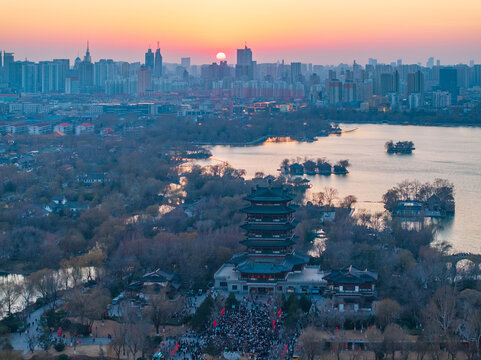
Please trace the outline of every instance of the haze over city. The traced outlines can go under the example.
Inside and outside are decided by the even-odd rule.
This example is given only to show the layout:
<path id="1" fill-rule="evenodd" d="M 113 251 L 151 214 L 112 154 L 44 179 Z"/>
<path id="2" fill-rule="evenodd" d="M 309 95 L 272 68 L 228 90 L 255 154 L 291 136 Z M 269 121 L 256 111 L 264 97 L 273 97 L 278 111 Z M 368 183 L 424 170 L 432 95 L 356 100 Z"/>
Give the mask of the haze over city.
<path id="1" fill-rule="evenodd" d="M 297 61 L 324 64 L 351 63 L 355 60 L 363 65 L 372 56 L 387 64 L 401 57 L 407 63 L 419 63 L 432 56 L 441 59 L 441 64 L 467 63 L 471 60 L 481 61 L 481 2 L 474 0 L 460 0 L 455 3 L 442 0 L 408 1 L 355 0 L 327 1 L 305 0 L 293 2 L 288 0 L 242 1 L 198 1 L 194 0 L 170 1 L 150 0 L 128 1 L 109 0 L 99 1 L 80 1 L 73 8 L 59 0 L 21 0 L 8 3 L 4 8 L 0 30 L 0 47 L 15 52 L 17 58 L 36 61 L 54 58 L 73 58 L 83 53 L 87 38 L 95 50 L 95 59 L 110 58 L 127 61 L 137 61 L 145 48 L 155 45 L 158 40 L 167 62 L 173 62 L 182 56 L 191 56 L 193 64 L 208 63 L 214 60 L 217 52 L 225 52 L 229 63 L 235 62 L 235 49 L 245 43 L 256 52 L 258 62 Z"/>

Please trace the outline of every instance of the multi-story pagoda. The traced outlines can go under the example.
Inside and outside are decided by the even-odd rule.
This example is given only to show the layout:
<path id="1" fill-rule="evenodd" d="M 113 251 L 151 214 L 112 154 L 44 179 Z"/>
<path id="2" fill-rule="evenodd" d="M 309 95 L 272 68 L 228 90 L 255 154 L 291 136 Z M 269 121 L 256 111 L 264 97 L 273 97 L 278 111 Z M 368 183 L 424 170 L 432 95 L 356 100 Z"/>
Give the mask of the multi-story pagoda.
<path id="1" fill-rule="evenodd" d="M 245 238 L 241 243 L 247 248 L 244 253 L 236 255 L 215 274 L 215 281 L 217 289 L 247 293 L 302 292 L 306 293 L 319 291 L 322 282 L 322 275 L 317 268 L 306 268 L 307 256 L 296 254 L 294 250 L 296 239 L 294 232 L 296 225 L 294 218 L 295 208 L 289 203 L 294 199 L 284 187 L 262 187 L 258 186 L 244 199 L 250 202 L 249 206 L 241 211 L 246 214 L 245 223 L 241 226 L 245 231 Z M 309 274 L 307 283 L 306 273 Z"/>

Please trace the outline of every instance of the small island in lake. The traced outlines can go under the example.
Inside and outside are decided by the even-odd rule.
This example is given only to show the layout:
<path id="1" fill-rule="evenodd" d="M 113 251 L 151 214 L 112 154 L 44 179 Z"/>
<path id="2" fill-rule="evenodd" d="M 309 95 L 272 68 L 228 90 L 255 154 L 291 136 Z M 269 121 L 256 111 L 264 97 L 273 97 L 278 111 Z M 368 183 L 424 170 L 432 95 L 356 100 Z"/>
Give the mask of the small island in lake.
<path id="1" fill-rule="evenodd" d="M 411 141 L 399 141 L 395 143 L 391 140 L 385 143 L 385 145 L 386 151 L 390 154 L 412 154 L 412 151 L 415 150 L 414 143 Z"/>
<path id="2" fill-rule="evenodd" d="M 330 175 L 333 173 L 336 175 L 345 175 L 349 173 L 347 167 L 351 165 L 348 160 L 341 160 L 334 165 L 324 158 L 320 158 L 315 161 L 311 159 L 306 159 L 302 164 L 300 159 L 294 160 L 284 159 L 281 164 L 280 171 L 284 173 L 293 176 L 301 176 L 305 174 L 310 175 Z"/>

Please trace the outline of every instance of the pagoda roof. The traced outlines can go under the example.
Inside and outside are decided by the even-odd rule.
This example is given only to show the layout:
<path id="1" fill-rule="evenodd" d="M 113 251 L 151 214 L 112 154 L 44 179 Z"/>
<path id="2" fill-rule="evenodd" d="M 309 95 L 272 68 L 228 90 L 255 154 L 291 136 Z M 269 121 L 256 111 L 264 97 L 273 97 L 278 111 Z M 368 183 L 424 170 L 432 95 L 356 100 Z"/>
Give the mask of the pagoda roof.
<path id="1" fill-rule="evenodd" d="M 253 188 L 250 194 L 245 197 L 245 200 L 252 201 L 268 201 L 277 202 L 275 201 L 281 202 L 290 201 L 294 199 L 294 198 L 284 187 L 280 186 L 269 186 L 265 187 L 261 186 L 256 186 L 256 188 Z"/>
<path id="2" fill-rule="evenodd" d="M 308 257 L 306 256 L 294 254 L 288 255 L 284 257 L 270 259 L 265 257 L 261 258 L 252 257 L 246 254 L 233 257 L 230 262 L 236 264 L 236 270 L 245 273 L 259 274 L 262 273 L 268 274 L 292 271 L 294 266 L 304 264 L 308 262 Z"/>
<path id="3" fill-rule="evenodd" d="M 373 282 L 377 281 L 378 277 L 377 272 L 368 271 L 367 269 L 363 270 L 358 269 L 351 265 L 340 270 L 333 270 L 324 277 L 325 280 L 336 283 L 343 284 L 364 283 L 369 282 Z"/>
<path id="4" fill-rule="evenodd" d="M 296 210 L 288 206 L 252 206 L 239 210 L 244 213 L 253 214 L 287 214 L 294 213 Z"/>
<path id="5" fill-rule="evenodd" d="M 163 271 L 159 269 L 158 269 L 154 271 L 146 274 L 142 277 L 140 281 L 143 282 L 159 282 L 172 281 L 177 279 L 177 277 L 175 274 Z"/>
<path id="6" fill-rule="evenodd" d="M 257 239 L 255 240 L 244 240 L 240 242 L 242 245 L 250 247 L 277 247 L 290 246 L 295 244 L 295 241 L 291 240 L 292 239 L 286 240 L 267 240 Z"/>
<path id="7" fill-rule="evenodd" d="M 267 231 L 284 231 L 291 230 L 295 228 L 297 224 L 297 222 L 293 221 L 294 222 L 284 223 L 275 224 L 255 223 L 246 223 L 242 225 L 241 224 L 241 228 L 245 230 L 249 230 L 254 231 L 252 230 Z"/>
<path id="8" fill-rule="evenodd" d="M 260 274 L 274 274 L 278 273 L 287 272 L 291 269 L 282 264 L 277 264 L 269 262 L 261 262 L 253 261 L 251 262 L 247 262 L 237 266 L 237 270 L 243 273 Z"/>

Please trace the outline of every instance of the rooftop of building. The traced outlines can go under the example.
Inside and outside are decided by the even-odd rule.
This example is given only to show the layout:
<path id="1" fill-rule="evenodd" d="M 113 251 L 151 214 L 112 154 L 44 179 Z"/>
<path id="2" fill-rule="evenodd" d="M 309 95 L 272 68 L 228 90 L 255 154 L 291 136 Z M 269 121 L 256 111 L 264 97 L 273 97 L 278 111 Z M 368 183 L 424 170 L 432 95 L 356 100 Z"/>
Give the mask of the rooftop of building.
<path id="1" fill-rule="evenodd" d="M 376 272 L 366 270 L 361 270 L 351 265 L 339 270 L 333 270 L 326 274 L 325 280 L 336 283 L 354 283 L 369 282 L 373 282 L 377 281 L 378 277 L 378 273 Z"/>
<path id="2" fill-rule="evenodd" d="M 250 194 L 245 197 L 245 200 L 252 201 L 256 201 L 263 202 L 261 201 L 272 202 L 284 202 L 293 200 L 294 197 L 290 194 L 286 188 L 282 186 L 268 186 L 264 187 L 259 185 L 252 189 Z"/>

